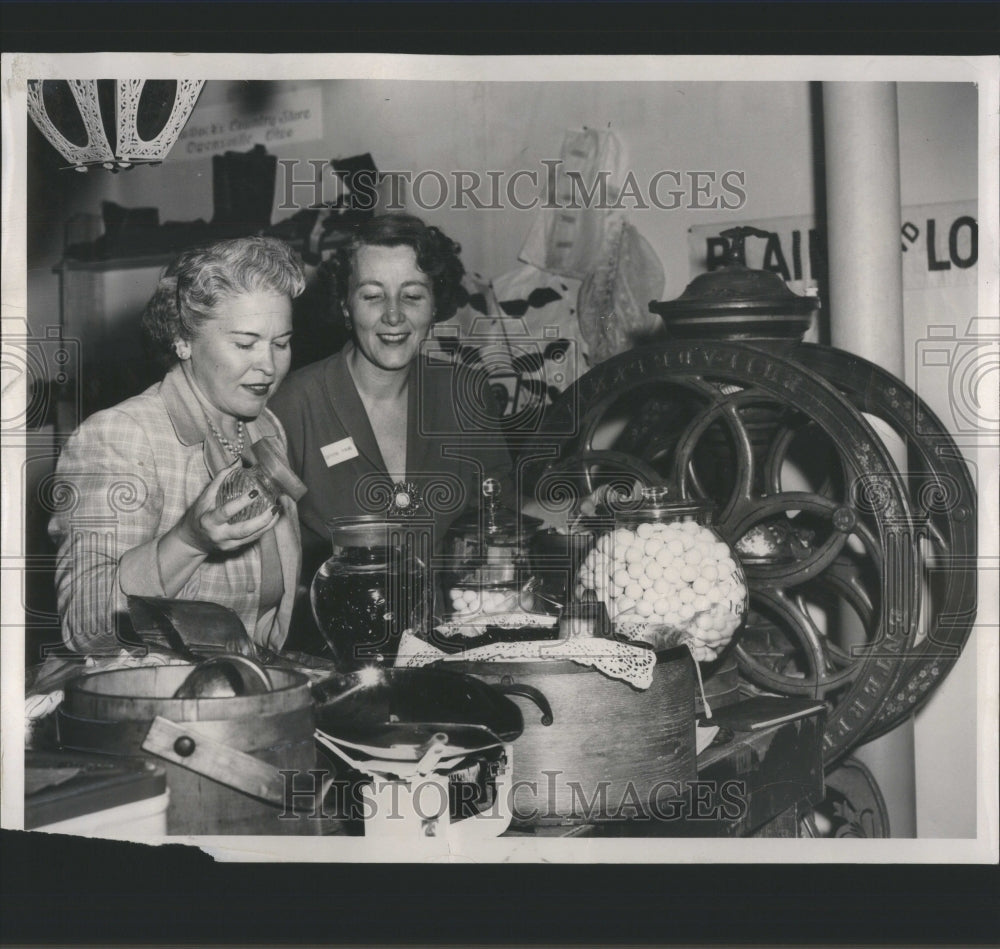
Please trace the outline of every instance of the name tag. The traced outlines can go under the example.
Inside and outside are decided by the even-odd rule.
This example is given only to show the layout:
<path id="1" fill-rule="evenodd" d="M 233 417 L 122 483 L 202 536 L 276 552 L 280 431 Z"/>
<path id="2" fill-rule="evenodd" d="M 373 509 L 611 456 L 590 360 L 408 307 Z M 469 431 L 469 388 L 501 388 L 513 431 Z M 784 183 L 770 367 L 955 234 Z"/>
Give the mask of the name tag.
<path id="1" fill-rule="evenodd" d="M 321 452 L 328 467 L 332 467 L 350 459 L 357 457 L 359 453 L 355 445 L 354 438 L 350 436 L 346 438 L 322 447 Z"/>

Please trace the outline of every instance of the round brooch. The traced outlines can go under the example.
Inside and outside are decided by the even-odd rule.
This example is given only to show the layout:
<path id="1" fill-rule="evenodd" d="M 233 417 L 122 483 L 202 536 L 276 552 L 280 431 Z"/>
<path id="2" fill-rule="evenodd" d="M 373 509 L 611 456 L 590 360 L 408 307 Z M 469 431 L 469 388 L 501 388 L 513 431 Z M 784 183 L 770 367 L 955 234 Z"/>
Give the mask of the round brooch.
<path id="1" fill-rule="evenodd" d="M 392 488 L 391 502 L 388 511 L 388 517 L 412 517 L 422 512 L 424 505 L 416 485 L 411 482 L 398 482 Z"/>

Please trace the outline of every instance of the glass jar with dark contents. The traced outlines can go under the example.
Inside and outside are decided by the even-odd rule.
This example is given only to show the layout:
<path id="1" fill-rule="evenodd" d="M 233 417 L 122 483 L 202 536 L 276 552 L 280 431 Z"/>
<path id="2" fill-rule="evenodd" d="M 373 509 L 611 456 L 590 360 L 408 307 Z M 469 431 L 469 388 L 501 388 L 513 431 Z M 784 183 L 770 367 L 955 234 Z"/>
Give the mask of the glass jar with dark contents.
<path id="1" fill-rule="evenodd" d="M 375 516 L 361 516 L 350 518 L 335 518 L 329 522 L 333 547 L 332 556 L 319 568 L 312 582 L 310 594 L 314 617 L 340 668 L 349 669 L 374 663 L 393 664 L 403 630 L 411 629 L 418 633 L 424 629 L 429 612 L 427 579 L 424 561 L 417 554 L 417 539 L 407 526 Z"/>

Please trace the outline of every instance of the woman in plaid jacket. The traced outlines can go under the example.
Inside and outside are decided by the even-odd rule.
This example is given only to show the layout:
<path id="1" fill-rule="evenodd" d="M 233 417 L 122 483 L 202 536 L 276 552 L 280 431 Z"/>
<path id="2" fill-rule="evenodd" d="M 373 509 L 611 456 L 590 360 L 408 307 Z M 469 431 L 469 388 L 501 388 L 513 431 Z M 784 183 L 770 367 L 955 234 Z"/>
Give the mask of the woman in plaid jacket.
<path id="1" fill-rule="evenodd" d="M 273 238 L 244 238 L 185 252 L 167 268 L 142 318 L 145 331 L 170 364 L 163 380 L 139 395 L 89 417 L 66 443 L 58 464 L 56 497 L 62 502 L 49 527 L 58 548 L 56 586 L 65 643 L 80 652 L 118 650 L 129 594 L 215 601 L 236 611 L 256 644 L 279 650 L 286 639 L 301 560 L 296 504 L 287 496 L 246 520 L 229 520 L 257 501 L 257 491 L 217 505 L 217 490 L 230 472 L 260 451 L 262 439 L 283 458 L 287 446 L 282 426 L 265 405 L 287 373 L 290 361 L 292 300 L 304 290 L 301 262 L 287 245 Z"/>

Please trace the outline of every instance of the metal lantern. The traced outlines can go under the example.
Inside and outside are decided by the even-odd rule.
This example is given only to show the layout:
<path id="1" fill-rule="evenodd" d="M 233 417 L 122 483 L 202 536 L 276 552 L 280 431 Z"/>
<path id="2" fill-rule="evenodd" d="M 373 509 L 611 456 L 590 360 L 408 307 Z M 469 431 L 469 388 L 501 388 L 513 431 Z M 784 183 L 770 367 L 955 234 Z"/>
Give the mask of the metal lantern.
<path id="1" fill-rule="evenodd" d="M 63 80 L 30 80 L 27 84 L 27 105 L 30 116 L 46 138 L 77 171 L 86 172 L 92 165 L 115 171 L 141 163 L 162 162 L 174 145 L 196 104 L 205 80 L 156 80 L 134 79 L 100 80 L 67 79 Z"/>

